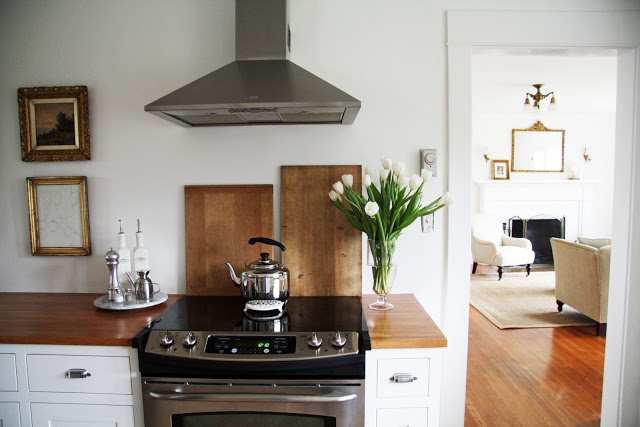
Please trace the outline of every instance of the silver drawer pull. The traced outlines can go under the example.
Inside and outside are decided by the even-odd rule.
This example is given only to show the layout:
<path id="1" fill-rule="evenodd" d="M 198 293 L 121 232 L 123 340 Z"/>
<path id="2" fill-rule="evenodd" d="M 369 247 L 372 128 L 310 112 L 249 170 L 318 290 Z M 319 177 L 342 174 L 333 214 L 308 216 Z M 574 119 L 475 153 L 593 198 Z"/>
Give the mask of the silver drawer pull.
<path id="1" fill-rule="evenodd" d="M 397 373 L 390 377 L 390 381 L 392 381 L 398 383 L 409 383 L 413 382 L 417 380 L 417 377 L 413 376 L 413 374 L 409 373 Z"/>
<path id="2" fill-rule="evenodd" d="M 83 378 L 90 377 L 91 375 L 92 374 L 85 369 L 69 369 L 66 373 L 66 377 L 71 378 Z"/>

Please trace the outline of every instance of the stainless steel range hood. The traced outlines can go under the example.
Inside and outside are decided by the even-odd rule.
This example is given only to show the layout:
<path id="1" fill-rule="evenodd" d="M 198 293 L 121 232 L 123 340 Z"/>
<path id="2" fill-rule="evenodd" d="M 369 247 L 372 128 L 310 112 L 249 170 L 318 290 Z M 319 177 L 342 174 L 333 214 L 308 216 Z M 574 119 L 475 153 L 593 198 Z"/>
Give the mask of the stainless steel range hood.
<path id="1" fill-rule="evenodd" d="M 146 111 L 184 127 L 224 125 L 285 124 L 318 123 L 352 124 L 361 106 L 358 100 L 288 60 L 290 47 L 290 35 L 288 21 L 288 0 L 236 0 L 236 61 L 229 64 L 145 106 Z"/>

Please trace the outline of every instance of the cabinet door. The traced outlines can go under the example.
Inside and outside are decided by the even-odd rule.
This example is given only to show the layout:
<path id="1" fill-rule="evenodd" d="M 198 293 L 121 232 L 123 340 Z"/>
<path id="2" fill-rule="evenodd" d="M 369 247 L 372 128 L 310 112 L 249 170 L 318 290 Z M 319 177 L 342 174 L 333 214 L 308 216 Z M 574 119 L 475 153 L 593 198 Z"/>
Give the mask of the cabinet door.
<path id="1" fill-rule="evenodd" d="M 428 408 L 404 408 L 400 409 L 396 408 L 388 408 L 383 409 L 378 409 L 376 420 L 377 427 L 428 427 Z"/>
<path id="2" fill-rule="evenodd" d="M 0 391 L 18 391 L 17 380 L 17 376 L 15 358 L 14 354 L 8 353 L 10 354 L 0 354 Z"/>
<path id="3" fill-rule="evenodd" d="M 0 427 L 20 427 L 20 422 L 19 403 L 15 402 L 0 402 Z"/>
<path id="4" fill-rule="evenodd" d="M 133 406 L 90 405 L 78 404 L 59 404 L 31 403 L 32 427 L 134 427 Z"/>

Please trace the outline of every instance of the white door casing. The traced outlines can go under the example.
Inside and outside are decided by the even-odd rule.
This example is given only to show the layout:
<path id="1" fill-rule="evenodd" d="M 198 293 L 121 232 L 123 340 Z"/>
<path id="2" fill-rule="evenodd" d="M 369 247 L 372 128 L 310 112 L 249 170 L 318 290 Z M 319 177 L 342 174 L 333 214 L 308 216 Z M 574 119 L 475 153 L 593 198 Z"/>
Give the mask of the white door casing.
<path id="1" fill-rule="evenodd" d="M 511 48 L 515 47 L 573 49 L 618 49 L 618 88 L 614 193 L 614 216 L 612 265 L 608 327 L 601 421 L 602 425 L 638 425 L 640 416 L 637 408 L 640 386 L 639 367 L 633 361 L 640 357 L 640 342 L 631 334 L 628 325 L 638 324 L 640 313 L 629 309 L 630 302 L 639 299 L 636 295 L 639 290 L 630 285 L 640 280 L 640 266 L 630 260 L 640 258 L 640 233 L 633 223 L 634 213 L 640 217 L 640 198 L 633 189 L 640 187 L 640 153 L 639 147 L 640 112 L 638 101 L 640 34 L 640 12 L 519 12 L 497 11 L 447 11 L 449 104 L 448 188 L 459 201 L 447 211 L 446 225 L 447 259 L 443 297 L 443 330 L 449 339 L 449 347 L 443 365 L 442 402 L 446 402 L 449 411 L 441 411 L 441 425 L 463 425 L 468 329 L 469 289 L 469 258 L 459 254 L 470 253 L 471 147 L 472 136 L 471 85 L 471 59 L 474 47 Z M 522 22 L 545 22 L 545 31 L 522 31 Z"/>

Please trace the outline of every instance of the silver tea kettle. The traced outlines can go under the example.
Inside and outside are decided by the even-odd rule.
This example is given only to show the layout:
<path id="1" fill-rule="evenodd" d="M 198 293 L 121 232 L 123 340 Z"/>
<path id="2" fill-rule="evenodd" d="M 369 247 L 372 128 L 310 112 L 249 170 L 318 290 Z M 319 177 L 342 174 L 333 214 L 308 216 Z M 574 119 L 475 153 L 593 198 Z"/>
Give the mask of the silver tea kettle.
<path id="1" fill-rule="evenodd" d="M 289 295 L 289 271 L 284 265 L 283 261 L 280 265 L 277 261 L 269 259 L 269 253 L 261 253 L 261 259 L 255 261 L 248 265 L 245 264 L 245 268 L 238 277 L 230 263 L 225 263 L 229 269 L 232 280 L 235 285 L 241 288 L 241 295 L 246 301 L 255 300 L 277 300 L 286 301 Z M 283 253 L 286 250 L 283 244 L 272 239 L 262 237 L 250 238 L 248 242 L 251 246 L 256 243 L 263 243 L 279 247 Z"/>

